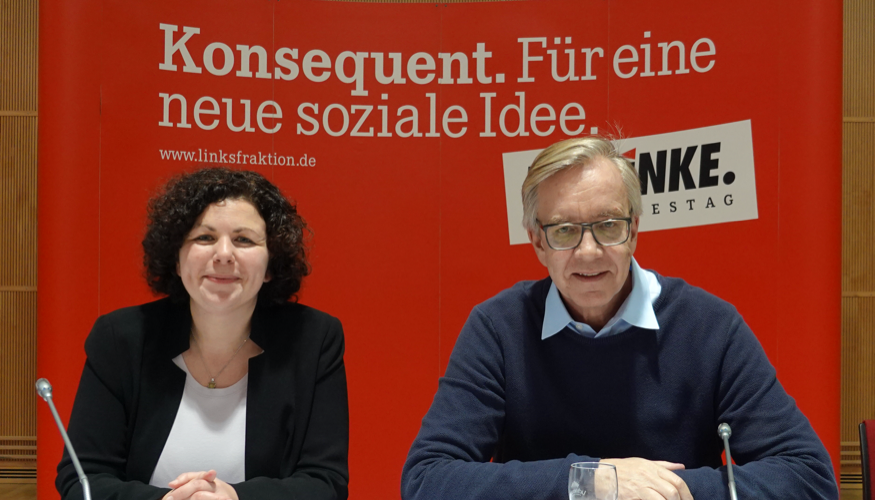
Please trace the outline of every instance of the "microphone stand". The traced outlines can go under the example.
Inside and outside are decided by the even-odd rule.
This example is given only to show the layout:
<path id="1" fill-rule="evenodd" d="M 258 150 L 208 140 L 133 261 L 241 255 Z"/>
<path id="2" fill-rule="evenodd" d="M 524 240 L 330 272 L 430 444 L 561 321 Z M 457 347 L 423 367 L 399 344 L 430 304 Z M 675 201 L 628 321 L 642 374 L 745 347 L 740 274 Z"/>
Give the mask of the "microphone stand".
<path id="1" fill-rule="evenodd" d="M 44 378 L 40 378 L 35 384 L 38 394 L 47 402 L 68 451 L 82 487 L 85 500 L 91 500 L 91 494 L 90 485 L 67 434 L 52 399 L 52 387 L 48 380 Z"/>
<path id="2" fill-rule="evenodd" d="M 734 479 L 732 459 L 728 440 L 731 435 L 731 427 L 726 423 L 721 423 L 718 427 L 718 435 L 722 438 L 726 455 L 726 459 L 728 476 L 728 486 L 731 500 L 738 500 L 735 481 Z"/>

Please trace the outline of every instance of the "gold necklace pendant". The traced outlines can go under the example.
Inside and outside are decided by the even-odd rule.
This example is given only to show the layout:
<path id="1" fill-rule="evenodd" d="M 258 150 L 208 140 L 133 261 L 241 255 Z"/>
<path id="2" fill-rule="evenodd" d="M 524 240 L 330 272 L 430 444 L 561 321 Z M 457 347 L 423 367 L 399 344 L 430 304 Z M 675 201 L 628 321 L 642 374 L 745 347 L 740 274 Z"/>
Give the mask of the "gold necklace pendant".
<path id="1" fill-rule="evenodd" d="M 191 337 L 194 345 L 198 346 L 198 355 L 205 370 L 210 378 L 210 380 L 207 386 L 210 389 L 215 389 L 216 385 L 215 378 L 221 375 L 230 364 L 248 340 L 248 335 L 238 347 L 237 349 L 225 365 L 221 369 L 215 377 L 211 374 L 202 353 L 192 330 Z"/>

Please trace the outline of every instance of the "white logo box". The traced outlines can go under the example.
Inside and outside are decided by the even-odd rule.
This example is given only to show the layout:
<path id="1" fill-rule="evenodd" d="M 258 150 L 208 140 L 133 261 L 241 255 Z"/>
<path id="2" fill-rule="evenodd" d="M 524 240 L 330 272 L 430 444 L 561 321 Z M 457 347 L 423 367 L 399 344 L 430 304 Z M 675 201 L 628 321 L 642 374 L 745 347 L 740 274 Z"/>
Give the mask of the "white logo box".
<path id="1" fill-rule="evenodd" d="M 645 170 L 642 189 L 643 214 L 640 221 L 639 231 L 661 230 L 758 219 L 751 125 L 750 119 L 726 124 L 642 137 L 622 139 L 616 142 L 623 155 L 634 160 L 636 169 L 642 179 L 641 168 Z M 528 237 L 521 223 L 523 212 L 520 192 L 528 168 L 541 150 L 503 153 L 504 176 L 510 245 L 528 243 Z"/>

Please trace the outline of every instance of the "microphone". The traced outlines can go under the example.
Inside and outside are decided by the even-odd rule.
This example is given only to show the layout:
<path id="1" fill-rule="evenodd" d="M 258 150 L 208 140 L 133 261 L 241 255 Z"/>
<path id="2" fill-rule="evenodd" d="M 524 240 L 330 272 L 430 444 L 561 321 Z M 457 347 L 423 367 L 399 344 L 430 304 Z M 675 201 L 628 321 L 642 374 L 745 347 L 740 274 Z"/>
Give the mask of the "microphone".
<path id="1" fill-rule="evenodd" d="M 58 413 L 52 400 L 52 386 L 46 378 L 41 378 L 36 381 L 35 385 L 37 392 L 48 404 L 61 435 L 64 441 L 83 489 L 84 497 L 85 500 L 91 500 L 91 492 L 89 483 L 67 434 Z"/>
<path id="2" fill-rule="evenodd" d="M 723 440 L 725 449 L 728 475 L 728 486 L 731 500 L 738 500 L 733 471 L 733 467 L 730 450 L 729 442 L 729 438 L 732 432 L 730 426 L 726 423 L 721 423 L 718 427 L 718 435 Z"/>

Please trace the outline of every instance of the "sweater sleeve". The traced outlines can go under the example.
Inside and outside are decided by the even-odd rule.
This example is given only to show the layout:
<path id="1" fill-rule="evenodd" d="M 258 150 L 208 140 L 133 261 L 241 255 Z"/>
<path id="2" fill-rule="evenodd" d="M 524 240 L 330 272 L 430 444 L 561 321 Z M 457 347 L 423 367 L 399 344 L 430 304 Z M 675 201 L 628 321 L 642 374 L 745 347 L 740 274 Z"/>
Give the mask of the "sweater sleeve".
<path id="1" fill-rule="evenodd" d="M 321 345 L 310 407 L 310 413 L 300 456 L 290 477 L 280 478 L 255 477 L 233 485 L 240 500 L 281 500 L 290 499 L 313 500 L 345 500 L 348 496 L 348 466 L 349 420 L 347 386 L 344 362 L 344 338 L 340 322 L 333 318 Z"/>
<path id="2" fill-rule="evenodd" d="M 401 491 L 403 500 L 439 500 L 450 499 L 487 500 L 553 500 L 567 496 L 567 484 L 570 465 L 575 462 L 599 460 L 576 455 L 541 461 L 496 463 L 490 462 L 502 433 L 505 414 L 505 385 L 504 358 L 500 341 L 488 317 L 477 307 L 472 312 L 455 345 L 444 377 L 440 380 L 438 390 L 409 453 L 402 472 Z"/>
<path id="3" fill-rule="evenodd" d="M 737 313 L 730 325 L 720 370 L 717 390 L 716 413 L 718 422 L 727 422 L 732 428 L 730 443 L 733 460 L 736 464 L 733 469 L 739 498 L 778 499 L 798 498 L 836 500 L 839 495 L 829 455 L 808 421 L 777 380 L 776 373 L 755 336 Z M 729 499 L 726 467 L 715 469 L 705 468 L 677 471 L 678 475 L 687 483 L 695 499 Z"/>
<path id="4" fill-rule="evenodd" d="M 112 500 L 156 500 L 162 498 L 170 489 L 150 486 L 139 481 L 127 481 L 125 472 L 128 454 L 128 425 L 130 409 L 125 403 L 130 401 L 133 389 L 131 379 L 131 367 L 137 364 L 122 346 L 114 331 L 111 320 L 103 315 L 96 322 L 86 341 L 85 347 L 87 359 L 81 377 L 68 427 L 70 438 L 89 481 L 93 498 Z M 83 499 L 83 493 L 70 457 L 66 451 L 58 467 L 56 486 L 64 500 Z"/>

